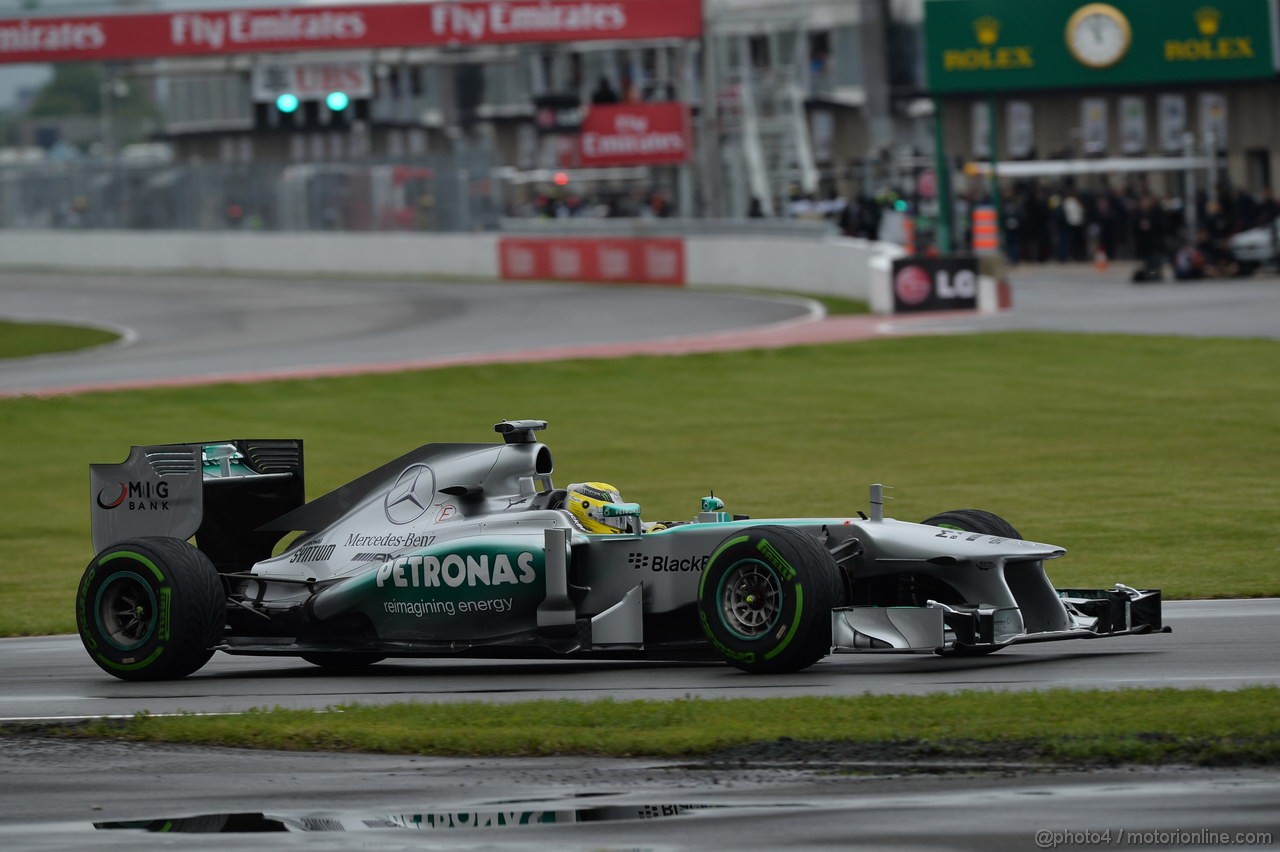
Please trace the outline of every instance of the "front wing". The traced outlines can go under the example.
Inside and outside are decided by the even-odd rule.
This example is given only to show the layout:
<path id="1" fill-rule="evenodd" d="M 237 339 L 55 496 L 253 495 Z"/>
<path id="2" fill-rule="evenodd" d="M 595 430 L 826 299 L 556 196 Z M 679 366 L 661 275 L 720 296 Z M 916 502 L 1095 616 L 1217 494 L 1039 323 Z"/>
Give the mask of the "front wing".
<path id="1" fill-rule="evenodd" d="M 1014 644 L 1171 632 L 1162 623 L 1160 590 L 1137 590 L 1119 584 L 1111 590 L 1056 590 L 1070 617 L 1068 629 L 1027 633 L 1022 627 L 1022 619 L 1017 607 L 958 607 L 931 601 L 925 607 L 886 607 L 860 606 L 837 608 L 832 611 L 832 653 L 864 653 L 871 652 L 912 653 L 921 652 L 963 654 L 987 653 Z"/>

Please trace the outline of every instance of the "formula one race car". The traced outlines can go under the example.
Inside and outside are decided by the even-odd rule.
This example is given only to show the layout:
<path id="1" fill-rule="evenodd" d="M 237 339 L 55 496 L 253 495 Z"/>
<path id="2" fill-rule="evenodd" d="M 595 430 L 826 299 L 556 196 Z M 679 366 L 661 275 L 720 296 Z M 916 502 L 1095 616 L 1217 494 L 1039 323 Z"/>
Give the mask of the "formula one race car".
<path id="1" fill-rule="evenodd" d="M 659 659 L 720 658 L 747 672 L 795 672 L 834 652 L 934 652 L 946 655 L 984 654 L 1014 643 L 1147 633 L 1161 628 L 1161 593 L 1131 589 L 1054 591 L 1042 562 L 1065 554 L 1061 547 L 1024 540 L 1007 522 L 988 512 L 957 509 L 915 524 L 883 517 L 880 485 L 872 485 L 870 516 L 754 520 L 726 513 L 721 499 L 705 497 L 692 521 L 643 524 L 639 508 L 597 482 L 555 489 L 552 451 L 535 437 L 546 421 L 526 420 L 497 423 L 502 444 L 427 444 L 311 502 L 305 502 L 301 440 L 243 440 L 135 447 L 123 464 L 91 465 L 92 535 L 97 553 L 85 571 L 76 600 L 77 623 L 86 650 L 103 670 L 126 681 L 179 678 L 198 670 L 217 649 L 231 654 L 296 656 L 320 666 L 363 666 L 388 657 L 507 657 L 558 656 Z M 302 534 L 282 548 L 286 533 Z"/>

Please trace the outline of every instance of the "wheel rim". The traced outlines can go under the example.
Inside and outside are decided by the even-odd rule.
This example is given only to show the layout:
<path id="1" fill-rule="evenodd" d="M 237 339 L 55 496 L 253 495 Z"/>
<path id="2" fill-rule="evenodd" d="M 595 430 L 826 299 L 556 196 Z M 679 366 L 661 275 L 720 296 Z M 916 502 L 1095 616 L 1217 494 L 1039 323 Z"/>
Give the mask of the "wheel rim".
<path id="1" fill-rule="evenodd" d="M 123 651 L 133 650 L 145 644 L 151 637 L 155 630 L 158 612 L 155 596 L 150 586 L 140 575 L 130 571 L 123 571 L 113 575 L 103 584 L 98 593 L 95 608 L 100 629 L 105 639 L 116 648 Z"/>
<path id="2" fill-rule="evenodd" d="M 779 621 L 781 609 L 781 583 L 776 573 L 768 564 L 755 560 L 743 560 L 734 565 L 721 581 L 717 596 L 721 621 L 732 634 L 740 638 L 750 640 L 759 638 L 771 631 Z"/>

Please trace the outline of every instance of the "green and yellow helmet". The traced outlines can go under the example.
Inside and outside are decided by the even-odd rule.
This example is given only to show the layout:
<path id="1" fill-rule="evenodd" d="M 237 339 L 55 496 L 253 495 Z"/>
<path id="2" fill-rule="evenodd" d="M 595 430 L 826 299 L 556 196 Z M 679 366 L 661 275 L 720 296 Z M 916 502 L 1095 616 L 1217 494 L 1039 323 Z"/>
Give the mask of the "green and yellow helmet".
<path id="1" fill-rule="evenodd" d="M 619 490 L 607 482 L 594 482 L 576 483 L 567 486 L 566 506 L 581 525 L 586 532 L 604 534 L 622 532 L 626 530 L 626 517 L 606 517 L 603 507 L 607 504 L 621 503 L 622 499 Z"/>

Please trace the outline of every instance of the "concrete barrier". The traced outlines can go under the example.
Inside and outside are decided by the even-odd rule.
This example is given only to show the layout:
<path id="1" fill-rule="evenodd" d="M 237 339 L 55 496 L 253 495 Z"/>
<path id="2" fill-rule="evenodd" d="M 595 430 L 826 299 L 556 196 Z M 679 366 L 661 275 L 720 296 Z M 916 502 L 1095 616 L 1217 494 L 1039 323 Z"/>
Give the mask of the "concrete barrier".
<path id="1" fill-rule="evenodd" d="M 103 271 L 183 271 L 320 275 L 398 275 L 421 277 L 499 278 L 499 233 L 459 234 L 312 232 L 301 233 L 104 231 L 92 230 L 0 230 L 0 267 Z M 685 285 L 692 287 L 730 286 L 835 296 L 866 301 L 871 295 L 872 258 L 897 254 L 897 247 L 869 241 L 814 234 L 750 235 L 694 233 L 684 237 Z M 555 240 L 560 235 L 544 232 L 539 238 Z"/>
<path id="2" fill-rule="evenodd" d="M 865 301 L 870 297 L 871 259 L 896 247 L 869 241 L 831 236 L 812 241 L 775 236 L 705 236 L 687 239 L 688 280 L 691 286 L 725 285 L 826 295 Z"/>
<path id="3" fill-rule="evenodd" d="M 4 230 L 0 232 L 0 266 L 53 268 L 71 270 L 236 272 L 241 273 L 442 276 L 498 278 L 497 237 L 491 234 L 368 234 L 340 232 L 271 233 L 251 232 L 190 232 L 26 230 Z"/>

